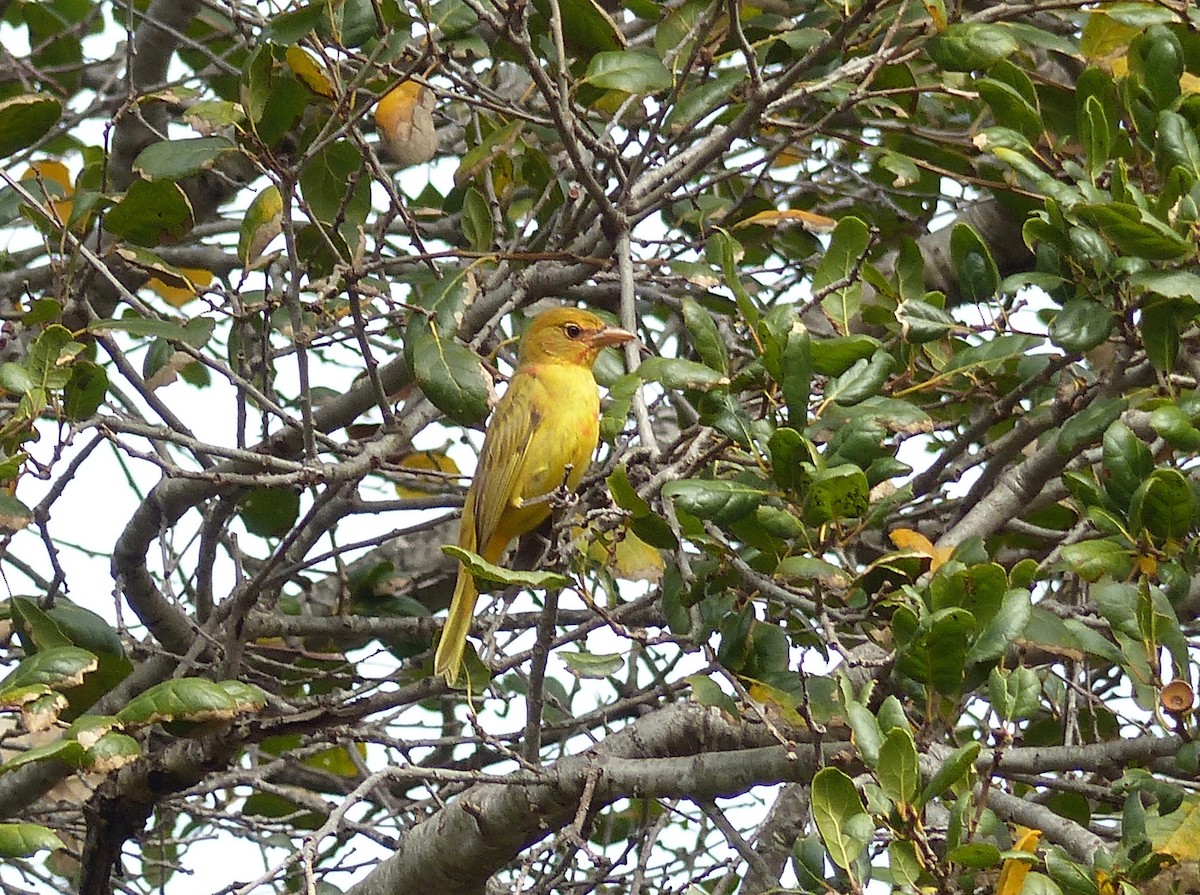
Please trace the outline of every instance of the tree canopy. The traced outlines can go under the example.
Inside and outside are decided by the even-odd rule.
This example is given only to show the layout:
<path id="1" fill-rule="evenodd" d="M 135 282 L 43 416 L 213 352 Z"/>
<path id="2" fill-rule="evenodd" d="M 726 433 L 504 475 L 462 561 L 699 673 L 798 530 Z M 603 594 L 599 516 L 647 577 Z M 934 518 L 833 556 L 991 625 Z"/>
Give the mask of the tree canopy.
<path id="1" fill-rule="evenodd" d="M 1200 350 L 1200 12 L 1192 3 L 926 0 L 509 0 L 279 0 L 0 0 L 0 568 L 5 582 L 0 783 L 0 888 L 5 892 L 645 893 L 894 892 L 1108 895 L 1194 887 L 1200 840 L 1193 683 L 1200 587 Z M 583 305 L 636 332 L 644 345 L 601 357 L 602 446 L 577 495 L 556 495 L 553 519 L 497 568 L 465 555 L 484 591 L 461 690 L 432 675 L 432 653 L 460 559 L 447 553 L 488 412 L 530 316 L 550 304 Z M 212 861 L 211 842 L 257 861 Z"/>

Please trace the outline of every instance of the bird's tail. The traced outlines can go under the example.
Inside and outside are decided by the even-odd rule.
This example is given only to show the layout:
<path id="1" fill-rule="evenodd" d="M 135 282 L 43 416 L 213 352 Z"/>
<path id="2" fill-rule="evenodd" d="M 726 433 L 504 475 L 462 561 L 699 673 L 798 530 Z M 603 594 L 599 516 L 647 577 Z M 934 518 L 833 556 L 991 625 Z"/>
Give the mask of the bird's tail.
<path id="1" fill-rule="evenodd" d="M 452 685 L 459 675 L 465 650 L 466 640 L 473 617 L 478 594 L 473 577 L 464 567 L 460 566 L 455 590 L 447 618 L 435 654 L 434 671 Z"/>

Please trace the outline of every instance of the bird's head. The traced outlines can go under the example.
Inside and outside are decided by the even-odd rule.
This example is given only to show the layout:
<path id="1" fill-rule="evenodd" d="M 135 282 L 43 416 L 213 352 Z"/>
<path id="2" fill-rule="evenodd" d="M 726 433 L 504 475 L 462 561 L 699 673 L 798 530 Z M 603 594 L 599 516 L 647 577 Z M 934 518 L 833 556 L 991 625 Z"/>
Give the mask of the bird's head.
<path id="1" fill-rule="evenodd" d="M 562 307 L 543 312 L 533 320 L 521 341 L 519 352 L 519 364 L 563 363 L 576 364 L 590 367 L 595 361 L 601 349 L 634 340 L 635 336 L 626 330 L 610 325 L 594 314 L 572 307 Z"/>

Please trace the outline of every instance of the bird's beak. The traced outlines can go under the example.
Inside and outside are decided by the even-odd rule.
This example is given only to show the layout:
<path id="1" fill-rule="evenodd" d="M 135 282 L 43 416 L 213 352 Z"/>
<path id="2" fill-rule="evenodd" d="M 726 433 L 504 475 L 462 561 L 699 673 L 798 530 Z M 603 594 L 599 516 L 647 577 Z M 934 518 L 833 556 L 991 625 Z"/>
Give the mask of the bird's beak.
<path id="1" fill-rule="evenodd" d="M 630 341 L 636 341 L 636 336 L 627 330 L 614 326 L 608 326 L 593 335 L 588 340 L 590 345 L 598 349 L 623 344 Z"/>

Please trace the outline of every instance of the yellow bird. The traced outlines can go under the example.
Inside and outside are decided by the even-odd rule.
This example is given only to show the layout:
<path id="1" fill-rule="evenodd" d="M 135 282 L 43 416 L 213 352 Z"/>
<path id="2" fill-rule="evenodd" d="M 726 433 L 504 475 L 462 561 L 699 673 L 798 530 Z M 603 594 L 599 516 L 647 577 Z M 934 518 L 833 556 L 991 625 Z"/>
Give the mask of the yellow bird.
<path id="1" fill-rule="evenodd" d="M 592 367 L 601 349 L 635 339 L 631 332 L 609 325 L 594 314 L 566 306 L 537 315 L 520 343 L 517 368 L 488 425 L 480 461 L 464 504 L 458 545 L 496 564 L 513 539 L 538 527 L 552 512 L 548 497 L 564 484 L 574 491 L 585 473 L 598 442 L 599 397 Z M 435 655 L 434 670 L 451 684 L 458 676 L 478 594 L 472 575 L 460 564 L 455 592 Z"/>

